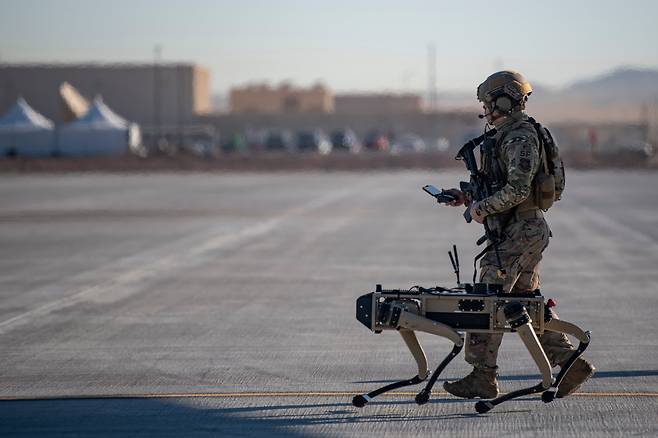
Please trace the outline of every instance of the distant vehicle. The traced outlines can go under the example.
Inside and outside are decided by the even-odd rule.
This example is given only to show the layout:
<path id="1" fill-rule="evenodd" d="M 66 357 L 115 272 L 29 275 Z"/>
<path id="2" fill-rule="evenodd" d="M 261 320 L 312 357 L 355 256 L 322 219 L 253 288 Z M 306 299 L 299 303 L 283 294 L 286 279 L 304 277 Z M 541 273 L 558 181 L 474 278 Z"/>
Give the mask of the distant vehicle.
<path id="1" fill-rule="evenodd" d="M 267 132 L 263 130 L 250 128 L 245 131 L 246 146 L 248 151 L 253 152 L 261 152 L 265 150 L 265 145 L 267 137 Z"/>
<path id="2" fill-rule="evenodd" d="M 331 152 L 332 148 L 332 144 L 324 132 L 320 130 L 315 130 L 311 131 L 299 131 L 297 137 L 297 151 L 302 152 L 316 152 L 325 155 Z"/>
<path id="3" fill-rule="evenodd" d="M 343 129 L 332 132 L 331 136 L 331 140 L 333 147 L 334 151 L 348 151 L 353 153 L 357 153 L 361 151 L 362 146 L 357 137 L 355 133 L 350 129 Z"/>
<path id="4" fill-rule="evenodd" d="M 189 145 L 186 145 L 185 149 L 191 153 L 197 156 L 207 158 L 211 158 L 215 156 L 217 152 L 214 145 L 210 142 L 203 139 L 197 139 L 192 140 Z"/>
<path id="5" fill-rule="evenodd" d="M 418 153 L 427 151 L 427 147 L 425 142 L 422 138 L 417 135 L 413 133 L 405 133 L 400 136 L 395 142 L 391 148 L 391 153 L 395 154 L 406 153 Z"/>
<path id="6" fill-rule="evenodd" d="M 651 157 L 655 155 L 655 150 L 654 146 L 650 143 L 642 141 L 636 142 L 630 142 L 620 149 L 627 150 L 638 153 L 643 154 L 647 157 Z"/>
<path id="7" fill-rule="evenodd" d="M 220 153 L 221 145 L 219 133 L 213 127 L 202 125 L 196 126 L 189 126 L 177 132 L 170 129 L 171 133 L 165 135 L 166 142 L 173 152 L 183 152 L 206 158 L 215 158 Z"/>
<path id="8" fill-rule="evenodd" d="M 447 138 L 443 137 L 439 137 L 438 139 L 437 137 L 434 147 L 434 149 L 441 152 L 445 152 L 449 150 L 451 145 L 449 140 Z"/>
<path id="9" fill-rule="evenodd" d="M 247 148 L 247 141 L 244 135 L 240 134 L 235 134 L 230 136 L 226 141 L 222 143 L 222 152 L 226 153 L 230 153 L 245 152 Z"/>
<path id="10" fill-rule="evenodd" d="M 265 140 L 265 149 L 268 151 L 282 151 L 289 152 L 294 150 L 294 144 L 292 135 L 289 131 L 285 130 L 275 130 L 269 132 Z"/>
<path id="11" fill-rule="evenodd" d="M 364 145 L 367 150 L 382 152 L 388 152 L 390 149 L 390 143 L 388 137 L 379 131 L 373 130 L 368 133 L 365 138 Z"/>

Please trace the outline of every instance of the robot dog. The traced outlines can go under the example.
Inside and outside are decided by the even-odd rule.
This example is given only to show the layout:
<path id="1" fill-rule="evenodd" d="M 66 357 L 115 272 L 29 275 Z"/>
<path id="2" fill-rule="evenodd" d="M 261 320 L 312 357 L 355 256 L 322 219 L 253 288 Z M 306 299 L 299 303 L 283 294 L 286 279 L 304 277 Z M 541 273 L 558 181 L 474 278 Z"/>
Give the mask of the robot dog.
<path id="1" fill-rule="evenodd" d="M 523 396 L 542 392 L 542 400 L 546 403 L 553 401 L 561 382 L 573 363 L 585 351 L 590 341 L 590 333 L 569 322 L 553 318 L 551 308 L 555 305 L 551 299 L 545 301 L 539 290 L 526 294 L 505 294 L 500 285 L 481 283 L 459 283 L 459 260 L 455 246 L 450 256 L 457 278 L 458 287 L 453 288 L 435 287 L 427 288 L 415 286 L 407 290 L 399 289 L 385 289 L 377 285 L 375 291 L 359 297 L 356 302 L 356 319 L 376 334 L 386 330 L 398 330 L 416 362 L 418 370 L 417 375 L 409 379 L 396 382 L 362 395 L 355 396 L 352 401 L 354 406 L 363 407 L 375 397 L 386 392 L 407 386 L 419 384 L 429 378 L 425 386 L 414 398 L 418 405 L 428 403 L 431 391 L 441 373 L 463 348 L 465 333 L 500 333 L 517 332 L 543 377 L 541 382 L 533 386 L 508 393 L 491 400 L 480 400 L 474 405 L 477 413 L 486 413 L 503 402 Z M 555 378 L 551 366 L 537 336 L 547 330 L 566 334 L 578 338 L 579 344 Z M 447 338 L 454 344 L 451 352 L 447 355 L 430 376 L 426 355 L 416 336 L 416 330 Z"/>

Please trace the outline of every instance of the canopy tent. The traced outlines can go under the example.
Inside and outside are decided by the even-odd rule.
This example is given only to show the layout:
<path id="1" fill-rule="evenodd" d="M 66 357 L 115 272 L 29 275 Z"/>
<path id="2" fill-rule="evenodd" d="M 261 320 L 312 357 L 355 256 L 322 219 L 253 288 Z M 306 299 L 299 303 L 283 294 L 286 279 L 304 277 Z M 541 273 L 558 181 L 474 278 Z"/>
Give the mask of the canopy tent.
<path id="1" fill-rule="evenodd" d="M 102 98 L 98 96 L 94 100 L 86 114 L 78 120 L 62 126 L 59 131 L 58 154 L 64 156 L 81 156 L 114 155 L 122 154 L 139 145 L 141 139 L 138 125 L 130 123 L 115 113 L 103 102 Z"/>
<path id="2" fill-rule="evenodd" d="M 0 120 L 0 156 L 6 156 L 10 155 L 39 157 L 51 156 L 54 150 L 55 134 L 53 122 L 49 120 L 37 112 L 21 97 L 16 102 Z"/>

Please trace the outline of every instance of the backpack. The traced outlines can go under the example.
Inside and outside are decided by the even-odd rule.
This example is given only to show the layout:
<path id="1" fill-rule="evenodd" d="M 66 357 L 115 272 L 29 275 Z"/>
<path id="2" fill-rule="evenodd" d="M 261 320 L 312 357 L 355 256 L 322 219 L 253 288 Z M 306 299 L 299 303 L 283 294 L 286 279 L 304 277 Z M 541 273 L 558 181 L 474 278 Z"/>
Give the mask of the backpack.
<path id="1" fill-rule="evenodd" d="M 560 200 L 565 187 L 565 171 L 563 161 L 560 155 L 559 150 L 549 130 L 530 117 L 529 120 L 532 124 L 537 132 L 540 143 L 540 152 L 541 164 L 538 172 L 535 178 L 535 192 L 534 194 L 537 206 L 544 211 L 551 207 L 554 202 Z"/>

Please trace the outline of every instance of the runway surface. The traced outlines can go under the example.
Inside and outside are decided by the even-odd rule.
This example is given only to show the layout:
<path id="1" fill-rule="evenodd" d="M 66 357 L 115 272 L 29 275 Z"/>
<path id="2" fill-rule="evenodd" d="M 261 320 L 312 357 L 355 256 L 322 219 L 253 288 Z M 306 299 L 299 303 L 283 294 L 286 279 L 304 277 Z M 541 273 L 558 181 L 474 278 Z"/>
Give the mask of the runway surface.
<path id="1" fill-rule="evenodd" d="M 375 336 L 354 319 L 354 299 L 380 283 L 389 288 L 455 284 L 447 253 L 453 243 L 459 245 L 464 274 L 470 276 L 469 258 L 478 253 L 474 245 L 482 230 L 463 221 L 462 210 L 438 206 L 420 190 L 421 185 L 454 186 L 465 173 L 451 172 L 194 174 L 107 174 L 0 176 L 0 436 L 367 436 L 657 436 L 658 428 L 658 172 L 569 172 L 565 197 L 547 215 L 554 236 L 542 262 L 544 295 L 556 299 L 561 317 L 593 332 L 587 355 L 599 370 L 578 395 L 546 404 L 534 397 L 505 403 L 485 415 L 474 415 L 473 403 L 440 392 L 440 382 L 430 404 L 418 407 L 413 401 L 414 387 L 376 400 L 361 410 L 351 407 L 351 396 L 415 374 L 415 366 L 400 337 L 391 331 Z M 519 339 L 507 335 L 500 353 L 500 383 L 504 392 L 535 384 L 540 378 Z M 420 335 L 433 367 L 451 349 L 450 341 Z M 441 380 L 458 378 L 469 371 L 461 356 L 448 366 Z"/>

